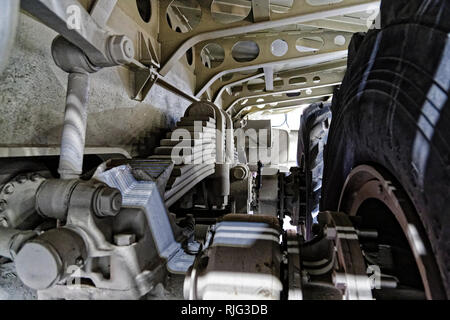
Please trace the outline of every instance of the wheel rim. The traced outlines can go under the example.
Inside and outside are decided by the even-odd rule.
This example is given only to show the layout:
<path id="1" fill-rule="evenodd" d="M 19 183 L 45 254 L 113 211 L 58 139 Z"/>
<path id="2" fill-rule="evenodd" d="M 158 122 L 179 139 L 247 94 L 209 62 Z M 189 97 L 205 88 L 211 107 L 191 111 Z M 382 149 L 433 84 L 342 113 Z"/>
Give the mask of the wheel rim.
<path id="1" fill-rule="evenodd" d="M 423 285 L 427 299 L 436 299 L 445 298 L 442 281 L 426 232 L 414 207 L 406 194 L 398 184 L 387 173 L 382 170 L 378 170 L 371 166 L 365 165 L 355 167 L 349 175 L 343 187 L 339 203 L 339 211 L 344 212 L 352 216 L 356 216 L 361 206 L 368 200 L 377 200 L 384 204 L 394 216 L 407 240 L 414 257 Z"/>

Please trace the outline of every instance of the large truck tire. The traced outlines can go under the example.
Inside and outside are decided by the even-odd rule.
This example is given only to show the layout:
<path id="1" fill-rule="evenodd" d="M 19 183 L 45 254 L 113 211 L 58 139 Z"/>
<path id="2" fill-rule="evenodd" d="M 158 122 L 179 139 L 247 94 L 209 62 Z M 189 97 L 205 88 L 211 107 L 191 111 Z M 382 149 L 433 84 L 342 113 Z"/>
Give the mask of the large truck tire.
<path id="1" fill-rule="evenodd" d="M 305 220 L 306 238 L 308 241 L 311 237 L 311 231 L 314 220 L 319 212 L 319 206 L 322 187 L 323 165 L 323 154 L 327 141 L 329 128 L 331 120 L 331 104 L 322 102 L 313 104 L 306 109 L 301 116 L 298 147 L 298 162 L 304 175 L 305 201 Z"/>
<path id="2" fill-rule="evenodd" d="M 450 39 L 448 35 L 450 1 L 391 1 L 382 2 L 382 30 L 369 31 L 350 63 L 347 73 L 339 91 L 334 98 L 332 108 L 333 115 L 326 152 L 321 203 L 321 210 L 340 210 L 341 195 L 347 178 L 354 168 L 363 165 L 370 165 L 388 173 L 405 194 L 419 220 L 426 235 L 429 247 L 438 267 L 436 276 L 441 278 L 441 288 L 434 282 L 432 297 L 443 298 L 450 297 L 450 210 L 450 79 Z"/>

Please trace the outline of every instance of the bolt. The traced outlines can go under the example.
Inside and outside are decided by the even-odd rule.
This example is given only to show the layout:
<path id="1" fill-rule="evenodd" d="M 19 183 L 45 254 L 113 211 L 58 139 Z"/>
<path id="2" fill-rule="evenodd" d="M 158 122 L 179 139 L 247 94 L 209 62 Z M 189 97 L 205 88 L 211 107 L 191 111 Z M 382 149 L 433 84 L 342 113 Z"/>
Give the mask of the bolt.
<path id="1" fill-rule="evenodd" d="M 119 64 L 125 64 L 130 63 L 133 58 L 135 54 L 134 45 L 131 39 L 123 35 L 121 36 L 112 36 L 110 39 L 109 51 L 112 59 L 115 63 Z"/>
<path id="2" fill-rule="evenodd" d="M 14 190 L 15 188 L 13 184 L 10 183 L 6 185 L 3 190 L 4 191 L 6 195 L 10 195 L 14 193 Z"/>
<path id="3" fill-rule="evenodd" d="M 136 238 L 135 234 L 116 234 L 118 235 L 114 235 L 114 242 L 116 246 L 121 246 L 121 247 L 125 246 L 129 246 L 136 242 Z"/>
<path id="4" fill-rule="evenodd" d="M 233 176 L 238 180 L 244 180 L 247 176 L 247 171 L 244 167 L 240 166 L 238 166 L 234 168 L 233 172 Z"/>

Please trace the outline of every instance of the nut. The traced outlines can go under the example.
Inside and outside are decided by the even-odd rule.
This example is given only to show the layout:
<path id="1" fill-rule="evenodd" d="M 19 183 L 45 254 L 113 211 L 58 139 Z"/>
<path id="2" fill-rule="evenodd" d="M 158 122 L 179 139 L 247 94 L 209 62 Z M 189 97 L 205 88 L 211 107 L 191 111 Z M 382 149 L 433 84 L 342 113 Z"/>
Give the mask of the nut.
<path id="1" fill-rule="evenodd" d="M 134 57 L 135 54 L 134 45 L 131 39 L 127 37 L 122 35 L 123 36 L 112 36 L 110 39 L 109 52 L 112 59 L 117 65 L 130 63 Z"/>
<path id="2" fill-rule="evenodd" d="M 122 196 L 119 190 L 107 187 L 103 187 L 98 193 L 95 203 L 95 210 L 96 214 L 100 217 L 115 216 L 119 213 L 122 205 Z"/>
<path id="3" fill-rule="evenodd" d="M 248 176 L 248 172 L 245 167 L 241 166 L 236 166 L 238 167 L 233 168 L 233 175 L 235 179 L 239 180 L 243 180 Z"/>
<path id="4" fill-rule="evenodd" d="M 118 235 L 114 235 L 114 242 L 116 246 L 129 246 L 136 242 L 136 238 L 135 234 L 116 234 Z"/>

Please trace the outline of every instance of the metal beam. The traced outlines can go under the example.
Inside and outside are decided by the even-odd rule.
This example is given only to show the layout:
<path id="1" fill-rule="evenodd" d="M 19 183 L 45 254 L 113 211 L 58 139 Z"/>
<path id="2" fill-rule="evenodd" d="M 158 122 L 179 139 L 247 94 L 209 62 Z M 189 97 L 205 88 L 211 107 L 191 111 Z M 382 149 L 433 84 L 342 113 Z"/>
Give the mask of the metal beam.
<path id="1" fill-rule="evenodd" d="M 321 63 L 328 62 L 341 59 L 346 58 L 348 54 L 347 50 L 343 50 L 339 51 L 331 52 L 319 54 L 305 55 L 296 58 L 284 59 L 276 59 L 274 62 L 273 60 L 265 63 L 257 64 L 250 64 L 247 66 L 240 67 L 236 67 L 231 69 L 220 71 L 214 74 L 208 74 L 209 78 L 202 84 L 198 84 L 201 88 L 197 90 L 196 96 L 201 97 L 206 90 L 216 81 L 223 76 L 227 74 L 236 72 L 240 72 L 262 68 L 269 67 L 273 67 L 277 66 L 281 64 L 294 64 L 298 67 L 303 67 Z"/>
<path id="2" fill-rule="evenodd" d="M 251 80 L 260 78 L 264 77 L 264 73 L 257 73 L 259 72 L 250 75 L 238 74 L 232 74 L 230 79 L 223 81 L 225 80 L 218 81 L 213 84 L 210 89 L 213 100 L 216 105 L 224 92 L 233 86 L 241 84 Z"/>
<path id="3" fill-rule="evenodd" d="M 139 63 L 140 62 L 135 62 L 135 67 L 131 69 L 135 73 L 134 78 L 134 90 L 133 99 L 139 101 L 144 101 L 151 89 L 155 84 L 191 102 L 199 102 L 200 99 L 183 90 L 179 88 L 166 77 L 162 76 L 158 73 L 154 67 L 148 67 Z"/>
<path id="4" fill-rule="evenodd" d="M 347 61 L 346 59 L 342 59 L 340 60 L 334 61 L 313 65 L 315 66 L 310 66 L 302 68 L 294 69 L 290 70 L 282 71 L 277 74 L 277 76 L 282 78 L 293 77 L 303 74 L 319 73 L 325 71 L 332 71 L 338 69 L 346 68 L 347 66 Z"/>
<path id="5" fill-rule="evenodd" d="M 272 67 L 268 67 L 264 68 L 265 87 L 266 91 L 273 91 L 274 89 L 274 68 Z"/>
<path id="6" fill-rule="evenodd" d="M 169 0 L 160 0 L 160 34 L 159 38 L 162 45 L 162 60 L 163 66 L 159 73 L 166 75 L 183 55 L 191 48 L 200 42 L 264 30 L 323 19 L 324 18 L 349 14 L 355 12 L 365 11 L 369 7 L 379 5 L 380 1 L 368 0 L 344 0 L 338 3 L 315 6 L 310 5 L 306 0 L 295 0 L 293 6 L 287 13 L 272 13 L 270 21 L 254 23 L 247 21 L 241 21 L 227 25 L 221 24 L 213 19 L 210 10 L 212 0 L 202 2 L 202 17 L 200 22 L 193 32 L 183 34 L 176 32 L 169 27 L 166 21 L 166 13 L 171 1 Z"/>
<path id="7" fill-rule="evenodd" d="M 331 86 L 335 86 L 340 84 L 345 74 L 345 70 L 337 72 L 327 72 L 307 74 L 299 74 L 298 78 L 285 78 L 280 86 L 276 87 L 275 91 L 271 92 L 263 92 L 264 87 L 260 85 L 251 85 L 247 84 L 243 86 L 243 90 L 237 94 L 231 95 L 226 95 L 223 99 L 223 107 L 228 112 L 237 113 L 242 109 L 242 105 L 246 105 L 257 104 L 257 98 L 270 97 L 276 95 L 283 95 L 302 91 L 303 92 L 310 90 Z M 295 80 L 300 79 L 301 83 L 290 83 L 290 80 Z M 247 102 L 238 106 L 238 105 L 244 101 L 248 101 Z"/>
<path id="8" fill-rule="evenodd" d="M 263 111 L 271 111 L 280 113 L 283 112 L 283 113 L 295 110 L 299 108 L 305 108 L 313 103 L 322 102 L 328 101 L 332 96 L 332 95 L 326 96 L 315 97 L 308 99 L 303 100 L 299 102 L 289 103 L 280 104 L 276 106 L 266 106 L 262 108 L 255 107 L 251 107 L 251 108 L 240 113 L 239 118 L 244 118 L 249 115 L 255 113 Z"/>
<path id="9" fill-rule="evenodd" d="M 99 26 L 103 28 L 107 26 L 106 25 L 116 5 L 118 0 L 97 0 L 91 10 L 90 14 L 92 18 Z"/>
<path id="10" fill-rule="evenodd" d="M 319 85 L 301 89 L 301 91 L 296 93 L 299 95 L 291 96 L 287 94 L 279 94 L 267 96 L 264 96 L 264 98 L 256 97 L 249 98 L 245 103 L 238 106 L 236 106 L 228 111 L 231 115 L 233 117 L 240 114 L 244 109 L 252 106 L 265 105 L 295 102 L 317 97 L 329 96 L 332 95 L 336 86 L 340 85 L 340 83 L 335 83 L 333 84 Z"/>
<path id="11" fill-rule="evenodd" d="M 356 33 L 359 32 L 366 32 L 368 27 L 364 24 L 359 24 L 349 23 L 345 21 L 337 21 L 326 19 L 320 19 L 314 21 L 306 22 L 298 25 L 320 28 L 337 31 Z"/>
<path id="12" fill-rule="evenodd" d="M 314 97 L 306 98 L 302 99 L 304 100 L 299 100 L 295 102 L 285 103 L 278 104 L 277 106 L 272 106 L 268 105 L 261 108 L 257 107 L 251 107 L 247 110 L 243 110 L 240 114 L 235 117 L 241 119 L 249 115 L 257 112 L 266 111 L 277 111 L 288 112 L 300 108 L 305 108 L 310 105 L 314 103 L 321 102 L 325 102 L 329 100 L 334 95 L 330 94 L 331 95 L 323 95 Z"/>
<path id="13" fill-rule="evenodd" d="M 218 66 L 213 68 L 209 68 L 199 62 L 195 67 L 196 81 L 196 96 L 199 97 L 219 78 L 228 73 L 233 72 L 233 70 L 244 71 L 262 68 L 275 68 L 280 64 L 295 63 L 299 59 L 307 57 L 318 56 L 325 53 L 329 53 L 346 51 L 353 35 L 349 33 L 326 31 L 298 31 L 294 32 L 285 32 L 263 33 L 242 37 L 233 37 L 222 39 L 218 39 L 213 42 L 204 42 L 196 46 L 196 60 L 201 62 L 201 56 L 200 54 L 205 47 L 213 43 L 222 47 L 225 53 L 223 62 Z M 237 62 L 232 54 L 234 46 L 241 41 L 252 41 L 259 47 L 259 54 L 254 60 L 246 62 Z M 282 56 L 275 56 L 271 50 L 273 42 L 278 40 L 283 40 L 288 44 L 286 53 Z M 336 43 L 337 37 L 343 37 L 345 43 Z M 315 48 L 306 51 L 305 47 Z M 319 63 L 323 61 L 316 61 L 313 63 Z M 342 56 L 336 58 L 342 58 Z"/>
<path id="14" fill-rule="evenodd" d="M 0 158 L 9 158 L 32 157 L 57 156 L 61 155 L 61 150 L 59 146 L 58 147 L 54 146 L 36 147 L 31 146 L 29 147 L 0 147 Z M 84 150 L 84 155 L 121 155 L 126 158 L 130 159 L 132 158 L 128 152 L 124 149 L 117 147 L 86 147 Z"/>
<path id="15" fill-rule="evenodd" d="M 238 74 L 234 73 L 231 78 L 225 81 L 223 79 L 214 83 L 211 87 L 210 90 L 214 98 L 213 100 L 215 104 L 218 104 L 224 93 L 225 92 L 235 86 L 240 85 L 249 81 L 252 80 L 264 77 L 264 73 L 258 73 L 247 76 L 248 75 Z M 317 73 L 327 70 L 332 71 L 332 70 L 345 68 L 347 66 L 347 62 L 346 58 L 341 60 L 335 61 L 319 64 L 312 66 L 285 71 L 277 73 L 276 77 L 284 78 L 293 77 L 304 74 Z"/>

